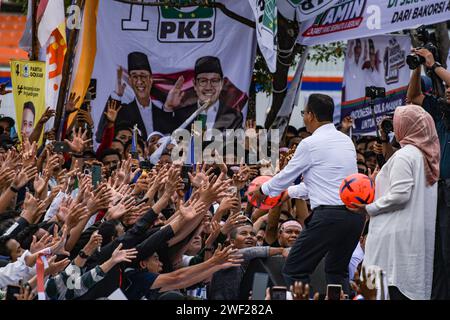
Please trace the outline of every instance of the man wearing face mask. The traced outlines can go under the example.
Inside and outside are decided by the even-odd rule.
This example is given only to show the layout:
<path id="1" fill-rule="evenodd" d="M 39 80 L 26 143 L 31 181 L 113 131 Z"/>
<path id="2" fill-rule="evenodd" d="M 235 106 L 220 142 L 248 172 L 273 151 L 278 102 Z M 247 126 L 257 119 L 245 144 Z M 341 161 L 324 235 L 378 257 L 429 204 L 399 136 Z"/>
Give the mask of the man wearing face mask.
<path id="1" fill-rule="evenodd" d="M 150 94 L 153 82 L 152 72 L 148 58 L 146 54 L 139 52 L 133 52 L 128 55 L 128 68 L 129 82 L 136 98 L 131 102 L 127 104 L 122 103 L 122 99 L 127 85 L 122 81 L 123 73 L 121 66 L 118 70 L 117 75 L 117 83 L 115 91 L 111 95 L 106 105 L 112 100 L 120 102 L 122 106 L 118 112 L 115 123 L 116 126 L 118 122 L 126 123 L 132 128 L 136 123 L 142 136 L 146 137 L 154 131 L 159 131 L 165 134 L 172 132 L 167 125 L 170 120 L 168 117 L 170 114 L 163 111 L 152 103 Z M 99 128 L 97 135 L 97 141 L 101 140 L 102 133 L 106 122 L 105 115 L 103 115 L 100 121 Z"/>
<path id="2" fill-rule="evenodd" d="M 172 130 L 175 130 L 199 108 L 208 102 L 209 106 L 206 111 L 203 112 L 194 120 L 201 121 L 204 129 L 210 129 L 214 128 L 222 131 L 226 129 L 236 129 L 242 127 L 243 117 L 241 112 L 226 105 L 219 99 L 224 83 L 223 73 L 220 61 L 217 57 L 207 56 L 198 59 L 195 64 L 195 70 L 194 89 L 198 98 L 197 104 L 179 108 L 184 95 L 182 91 L 183 78 L 180 78 L 170 92 L 163 109 L 172 113 Z"/>

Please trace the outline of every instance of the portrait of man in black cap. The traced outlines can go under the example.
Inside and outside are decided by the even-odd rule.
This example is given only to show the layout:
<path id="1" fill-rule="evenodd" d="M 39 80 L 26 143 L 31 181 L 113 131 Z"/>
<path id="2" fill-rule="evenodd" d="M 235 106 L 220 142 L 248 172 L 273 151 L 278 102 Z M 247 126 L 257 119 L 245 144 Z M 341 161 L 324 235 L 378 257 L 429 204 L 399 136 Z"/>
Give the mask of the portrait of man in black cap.
<path id="1" fill-rule="evenodd" d="M 132 127 L 137 124 L 140 133 L 145 139 L 152 131 L 159 131 L 163 133 L 171 133 L 170 129 L 164 124 L 171 120 L 164 119 L 169 115 L 152 103 L 150 94 L 153 82 L 151 67 L 147 55 L 141 52 L 133 52 L 128 55 L 128 68 L 129 82 L 136 98 L 131 103 L 125 104 L 121 102 L 125 91 L 126 85 L 123 81 L 123 70 L 121 66 L 117 71 L 117 81 L 115 90 L 111 95 L 106 105 L 107 105 L 110 99 L 119 101 L 123 106 L 118 113 L 116 120 L 116 125 L 118 122 L 125 123 Z M 100 121 L 99 128 L 97 134 L 97 141 L 100 141 L 106 120 L 104 114 Z"/>
<path id="2" fill-rule="evenodd" d="M 172 124 L 174 129 L 178 128 L 181 124 L 201 106 L 208 102 L 209 108 L 195 120 L 202 120 L 205 129 L 210 129 L 214 128 L 222 131 L 226 129 L 236 129 L 242 127 L 243 117 L 241 112 L 233 108 L 227 106 L 219 99 L 224 83 L 224 77 L 220 61 L 217 57 L 209 56 L 205 56 L 200 58 L 196 61 L 194 70 L 195 76 L 193 83 L 195 92 L 198 100 L 195 104 L 181 108 L 178 108 L 183 97 L 183 93 L 181 89 L 183 84 L 182 80 L 178 80 L 175 85 L 169 93 L 164 106 L 165 111 L 173 111 L 173 119 Z"/>

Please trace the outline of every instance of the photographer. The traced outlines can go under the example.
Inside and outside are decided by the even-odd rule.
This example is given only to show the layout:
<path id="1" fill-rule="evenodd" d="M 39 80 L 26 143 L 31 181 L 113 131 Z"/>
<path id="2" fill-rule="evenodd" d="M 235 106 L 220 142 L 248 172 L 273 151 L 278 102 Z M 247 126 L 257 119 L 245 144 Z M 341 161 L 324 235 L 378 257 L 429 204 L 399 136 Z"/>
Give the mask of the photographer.
<path id="1" fill-rule="evenodd" d="M 413 72 L 407 94 L 407 98 L 409 102 L 421 106 L 432 116 L 435 123 L 440 143 L 441 154 L 440 169 L 440 175 L 438 195 L 438 210 L 437 221 L 435 265 L 434 272 L 434 284 L 441 284 L 447 287 L 447 300 L 450 296 L 450 287 L 449 238 L 448 226 L 450 219 L 450 182 L 450 127 L 445 124 L 449 122 L 450 110 L 450 73 L 437 62 L 430 50 L 423 49 L 413 49 L 413 53 L 425 59 L 424 65 L 428 69 L 433 71 L 433 73 L 446 83 L 445 103 L 441 102 L 438 97 L 422 93 L 421 82 L 421 68 L 416 68 Z M 445 266 L 442 271 L 447 278 L 447 282 L 439 280 L 439 261 L 443 259 Z M 446 288 L 434 288 L 433 298 L 437 298 L 446 297 L 437 293 Z"/>

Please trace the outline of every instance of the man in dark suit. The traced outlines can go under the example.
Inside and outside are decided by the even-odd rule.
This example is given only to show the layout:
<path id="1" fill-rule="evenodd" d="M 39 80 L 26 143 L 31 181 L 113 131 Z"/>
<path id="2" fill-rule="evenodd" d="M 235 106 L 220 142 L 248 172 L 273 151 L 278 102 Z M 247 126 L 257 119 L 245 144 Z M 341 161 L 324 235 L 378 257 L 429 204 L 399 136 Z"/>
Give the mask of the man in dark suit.
<path id="1" fill-rule="evenodd" d="M 144 53 L 138 52 L 133 52 L 128 55 L 128 67 L 129 81 L 135 95 L 135 99 L 130 104 L 123 104 L 122 99 L 126 86 L 122 81 L 123 69 L 120 67 L 117 72 L 117 83 L 115 91 L 111 95 L 106 105 L 112 100 L 117 100 L 123 105 L 118 113 L 115 125 L 119 122 L 126 123 L 131 127 L 137 124 L 137 126 L 140 131 L 141 136 L 146 137 L 154 131 L 158 131 L 168 135 L 172 132 L 167 124 L 170 120 L 170 113 L 165 112 L 153 104 L 151 100 L 150 93 L 153 81 L 152 74 L 148 58 Z M 106 120 L 104 115 L 102 115 L 96 137 L 97 141 L 101 141 L 101 139 Z"/>
<path id="2" fill-rule="evenodd" d="M 210 129 L 214 128 L 220 130 L 242 128 L 243 117 L 241 112 L 226 105 L 218 99 L 224 85 L 223 77 L 223 73 L 220 61 L 217 57 L 206 56 L 198 59 L 195 64 L 195 68 L 194 89 L 197 95 L 198 99 L 197 103 L 182 108 L 178 108 L 184 95 L 182 91 L 183 79 L 178 79 L 174 87 L 169 93 L 164 108 L 165 111 L 171 111 L 172 115 L 171 125 L 172 131 L 177 128 L 202 105 L 209 101 L 209 105 L 208 109 L 198 116 L 196 120 L 202 121 L 204 129 Z"/>

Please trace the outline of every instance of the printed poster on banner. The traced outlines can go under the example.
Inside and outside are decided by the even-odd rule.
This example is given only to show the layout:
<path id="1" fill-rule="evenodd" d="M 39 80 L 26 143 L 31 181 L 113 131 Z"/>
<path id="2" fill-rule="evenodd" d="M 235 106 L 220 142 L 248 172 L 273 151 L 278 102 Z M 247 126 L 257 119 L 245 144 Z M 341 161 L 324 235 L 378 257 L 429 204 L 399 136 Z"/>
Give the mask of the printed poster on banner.
<path id="1" fill-rule="evenodd" d="M 23 134 L 26 138 L 30 136 L 37 122 L 40 118 L 45 110 L 45 95 L 46 91 L 45 72 L 45 62 L 11 60 L 11 76 L 16 112 L 16 130 L 21 141 Z"/>
<path id="2" fill-rule="evenodd" d="M 429 25 L 448 20 L 450 16 L 450 0 L 404 1 L 406 0 L 337 0 L 334 5 L 313 19 L 311 19 L 302 24 L 298 41 L 304 45 L 312 45 L 321 44 L 334 41 L 339 41 L 384 34 L 423 25 Z"/>
<path id="3" fill-rule="evenodd" d="M 406 57 L 411 49 L 411 42 L 409 36 L 374 36 L 374 37 L 358 39 L 348 41 L 346 54 L 342 94 L 341 119 L 350 115 L 354 120 L 354 126 L 353 134 L 366 134 L 373 133 L 376 129 L 371 110 L 365 97 L 365 87 L 370 86 L 383 87 L 386 91 L 386 98 L 376 100 L 375 109 L 377 123 L 388 114 L 392 113 L 396 107 L 404 104 L 408 85 L 410 78 L 410 70 L 406 62 Z"/>
<path id="4" fill-rule="evenodd" d="M 210 106 L 205 113 L 199 116 L 206 129 L 213 128 L 221 130 L 242 128 L 245 122 L 249 89 L 253 70 L 256 51 L 256 34 L 254 29 L 225 15 L 222 11 L 215 8 L 197 7 L 174 8 L 133 5 L 117 2 L 99 1 L 96 29 L 96 45 L 97 49 L 92 77 L 97 80 L 97 90 L 96 99 L 91 102 L 94 125 L 95 142 L 100 144 L 106 125 L 105 113 L 108 100 L 119 100 L 122 106 L 115 122 L 115 127 L 137 127 L 143 140 L 156 131 L 168 136 L 196 111 L 198 107 L 208 101 Z M 248 2 L 224 1 L 228 9 L 254 22 L 253 12 Z"/>

